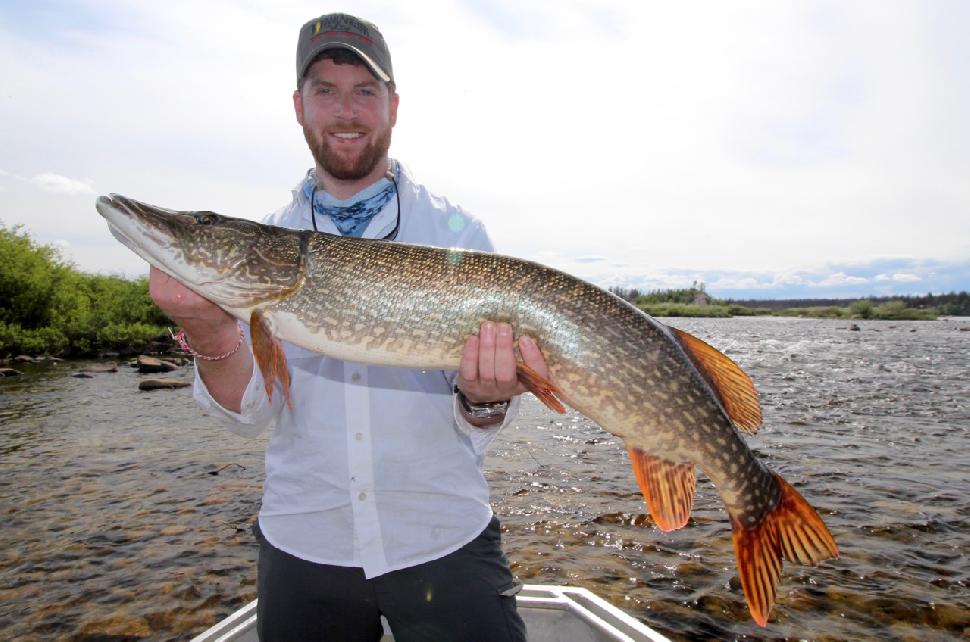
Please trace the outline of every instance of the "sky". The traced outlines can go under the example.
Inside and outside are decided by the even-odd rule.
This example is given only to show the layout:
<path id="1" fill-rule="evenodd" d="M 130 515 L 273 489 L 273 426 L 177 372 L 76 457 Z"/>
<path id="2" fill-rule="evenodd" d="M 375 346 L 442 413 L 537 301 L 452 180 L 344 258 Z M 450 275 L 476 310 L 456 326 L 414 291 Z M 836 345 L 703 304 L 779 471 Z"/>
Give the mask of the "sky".
<path id="1" fill-rule="evenodd" d="M 284 204 L 312 161 L 293 113 L 296 38 L 302 23 L 327 11 L 348 11 L 377 23 L 390 46 L 401 103 L 390 152 L 421 182 L 484 221 L 499 252 L 546 263 L 602 286 L 655 290 L 705 284 L 708 292 L 723 298 L 842 298 L 970 291 L 970 4 L 961 0 L 668 1 L 638 0 L 440 0 L 336 3 L 175 0 L 165 2 L 0 0 L 0 224 L 23 226 L 37 242 L 59 246 L 63 256 L 85 271 L 135 276 L 147 273 L 147 265 L 112 238 L 93 205 L 98 194 L 115 192 L 174 209 L 205 210 L 257 220 Z"/>

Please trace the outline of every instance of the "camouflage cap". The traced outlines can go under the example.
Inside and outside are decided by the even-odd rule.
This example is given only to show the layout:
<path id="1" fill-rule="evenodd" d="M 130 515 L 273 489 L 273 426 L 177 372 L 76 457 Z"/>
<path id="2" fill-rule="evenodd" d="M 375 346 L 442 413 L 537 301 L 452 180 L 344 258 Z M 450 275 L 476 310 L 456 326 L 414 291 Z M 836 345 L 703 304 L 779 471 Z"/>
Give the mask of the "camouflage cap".
<path id="1" fill-rule="evenodd" d="M 393 73 L 390 54 L 382 34 L 374 24 L 350 15 L 341 13 L 330 13 L 309 21 L 300 30 L 297 51 L 297 83 L 301 82 L 314 59 L 326 49 L 341 48 L 354 52 L 364 62 L 379 79 L 385 82 L 393 82 Z"/>

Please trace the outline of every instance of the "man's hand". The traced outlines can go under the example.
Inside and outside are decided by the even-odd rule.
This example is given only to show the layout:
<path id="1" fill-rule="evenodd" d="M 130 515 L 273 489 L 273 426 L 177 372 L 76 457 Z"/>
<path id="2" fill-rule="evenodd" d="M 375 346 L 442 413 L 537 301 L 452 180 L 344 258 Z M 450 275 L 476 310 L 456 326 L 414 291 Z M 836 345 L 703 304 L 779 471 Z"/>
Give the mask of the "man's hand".
<path id="1" fill-rule="evenodd" d="M 238 340 L 238 328 L 234 318 L 216 305 L 186 287 L 176 279 L 152 266 L 150 270 L 149 287 L 149 294 L 158 307 L 187 332 L 192 348 L 204 354 L 221 354 L 232 348 Z"/>
<path id="2" fill-rule="evenodd" d="M 213 356 L 228 353 L 240 340 L 238 324 L 234 318 L 216 305 L 187 288 L 173 277 L 151 266 L 149 284 L 149 292 L 152 299 L 171 319 L 185 330 L 189 345 L 200 354 Z M 234 412 L 240 412 L 242 397 L 252 375 L 253 359 L 249 349 L 240 349 L 226 359 L 215 361 L 197 360 L 196 367 L 211 396 L 223 407 Z"/>
<path id="3" fill-rule="evenodd" d="M 486 321 L 481 325 L 479 334 L 469 337 L 465 343 L 457 380 L 458 386 L 470 403 L 482 403 L 507 400 L 528 390 L 518 381 L 516 373 L 516 358 L 512 327 L 508 324 Z M 523 335 L 518 342 L 518 348 L 524 362 L 543 377 L 548 378 L 548 367 L 541 352 L 533 339 Z"/>

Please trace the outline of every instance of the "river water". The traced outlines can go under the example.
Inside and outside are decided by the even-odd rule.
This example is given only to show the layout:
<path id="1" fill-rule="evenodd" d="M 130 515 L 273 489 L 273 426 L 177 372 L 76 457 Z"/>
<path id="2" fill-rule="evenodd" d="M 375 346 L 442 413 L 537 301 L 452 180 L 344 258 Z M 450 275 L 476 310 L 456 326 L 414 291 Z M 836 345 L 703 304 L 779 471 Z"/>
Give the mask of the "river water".
<path id="1" fill-rule="evenodd" d="M 925 322 L 859 322 L 860 331 L 850 331 L 845 321 L 762 318 L 665 320 L 718 346 L 749 372 L 761 392 L 765 426 L 747 442 L 769 466 L 793 484 L 820 513 L 840 545 L 842 557 L 811 568 L 785 563 L 776 607 L 765 630 L 750 621 L 737 578 L 728 521 L 713 486 L 701 474 L 692 518 L 685 528 L 666 535 L 651 525 L 621 442 L 578 414 L 554 415 L 528 397 L 516 423 L 500 435 L 487 457 L 486 472 L 514 574 L 527 583 L 566 583 L 589 588 L 674 639 L 960 640 L 970 634 L 970 318 Z M 0 380 L 0 625 L 3 639 L 74 640 L 182 639 L 200 632 L 255 596 L 255 545 L 248 528 L 259 507 L 264 437 L 246 441 L 229 433 L 196 410 L 189 390 L 139 392 L 139 375 L 129 368 L 88 379 L 70 377 L 83 363 L 20 367 L 25 376 Z"/>

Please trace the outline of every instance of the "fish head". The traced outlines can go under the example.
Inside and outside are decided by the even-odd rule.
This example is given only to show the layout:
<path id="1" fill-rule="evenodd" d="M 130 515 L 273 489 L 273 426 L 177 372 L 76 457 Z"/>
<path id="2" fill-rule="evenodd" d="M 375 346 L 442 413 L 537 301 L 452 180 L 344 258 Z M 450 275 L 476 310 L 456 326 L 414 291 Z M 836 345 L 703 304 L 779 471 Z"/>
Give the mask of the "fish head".
<path id="1" fill-rule="evenodd" d="M 303 234 L 298 231 L 258 224 L 248 220 L 228 217 L 205 211 L 177 211 L 159 207 L 116 194 L 98 197 L 96 208 L 107 221 L 111 232 L 119 241 L 152 265 L 172 276 L 197 293 L 224 308 L 247 309 L 267 301 L 284 297 L 303 283 Z"/>

